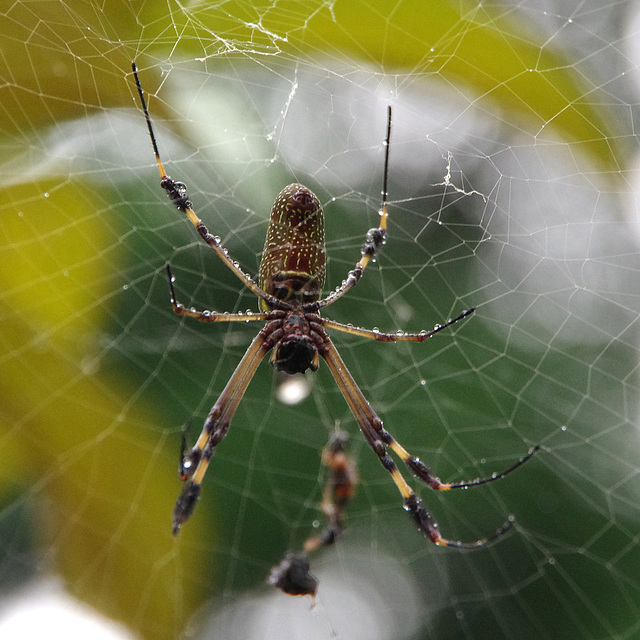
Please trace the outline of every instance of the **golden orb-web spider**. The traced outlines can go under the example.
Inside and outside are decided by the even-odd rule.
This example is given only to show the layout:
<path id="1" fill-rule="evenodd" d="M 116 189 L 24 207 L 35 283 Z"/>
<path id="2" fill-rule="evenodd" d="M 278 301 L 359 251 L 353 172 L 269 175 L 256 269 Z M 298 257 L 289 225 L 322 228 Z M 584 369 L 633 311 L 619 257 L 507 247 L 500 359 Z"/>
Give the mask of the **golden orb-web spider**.
<path id="1" fill-rule="evenodd" d="M 445 483 L 431 473 L 423 462 L 409 454 L 384 428 L 381 420 L 366 400 L 325 330 L 329 328 L 365 338 L 385 342 L 408 341 L 422 342 L 473 313 L 473 308 L 428 332 L 388 334 L 343 324 L 320 316 L 320 310 L 337 301 L 358 283 L 366 267 L 385 242 L 387 226 L 387 186 L 391 128 L 391 106 L 388 110 L 380 225 L 367 232 L 359 261 L 336 290 L 321 298 L 325 277 L 324 215 L 320 202 L 312 192 L 301 184 L 290 184 L 277 195 L 272 210 L 260 266 L 258 284 L 231 258 L 218 237 L 212 235 L 196 214 L 184 183 L 175 181 L 167 175 L 162 164 L 136 65 L 131 64 L 161 178 L 160 184 L 176 207 L 187 216 L 205 242 L 211 247 L 224 263 L 259 299 L 260 313 L 233 313 L 188 309 L 176 300 L 170 268 L 167 263 L 171 302 L 174 312 L 204 322 L 264 321 L 264 326 L 252 342 L 205 420 L 203 429 L 191 451 L 182 450 L 180 476 L 185 484 L 173 511 L 173 534 L 177 534 L 181 525 L 191 516 L 201 492 L 201 484 L 215 449 L 227 433 L 233 416 L 260 362 L 269 351 L 273 350 L 270 361 L 278 370 L 291 374 L 317 370 L 320 356 L 324 359 L 369 444 L 391 476 L 402 496 L 405 509 L 409 512 L 424 535 L 435 544 L 459 548 L 476 548 L 498 539 L 512 527 L 513 517 L 489 537 L 472 542 L 452 541 L 441 536 L 436 523 L 402 475 L 388 452 L 388 447 L 422 481 L 436 491 L 479 486 L 504 477 L 530 459 L 539 447 L 532 448 L 528 454 L 502 473 L 468 482 Z"/>

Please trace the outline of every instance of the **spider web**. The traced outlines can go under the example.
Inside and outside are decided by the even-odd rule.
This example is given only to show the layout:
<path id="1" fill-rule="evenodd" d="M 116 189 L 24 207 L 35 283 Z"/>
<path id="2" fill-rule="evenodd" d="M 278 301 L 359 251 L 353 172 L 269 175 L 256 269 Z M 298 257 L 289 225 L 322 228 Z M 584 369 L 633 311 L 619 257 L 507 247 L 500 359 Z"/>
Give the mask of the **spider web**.
<path id="1" fill-rule="evenodd" d="M 4 3 L 0 13 L 2 36 L 2 365 L 0 629 L 32 637 L 63 628 L 66 636 L 266 638 L 640 638 L 638 382 L 639 245 L 637 203 L 638 3 L 623 1 L 439 2 L 331 2 L 107 3 L 86 2 Z M 413 482 L 446 538 L 473 540 L 489 535 L 513 513 L 516 531 L 492 547 L 472 553 L 436 548 L 416 533 L 390 478 L 368 447 L 326 367 L 307 375 L 295 403 L 283 402 L 283 383 L 266 363 L 261 365 L 209 470 L 197 510 L 175 540 L 171 534 L 171 510 L 180 488 L 176 473 L 182 428 L 190 420 L 194 436 L 258 328 L 255 323 L 207 326 L 175 316 L 170 309 L 164 266 L 171 262 L 179 298 L 186 306 L 232 311 L 256 310 L 256 301 L 203 243 L 163 194 L 129 69 L 137 60 L 165 166 L 174 179 L 186 181 L 197 212 L 248 273 L 257 273 L 271 202 L 282 186 L 297 180 L 315 191 L 326 208 L 329 288 L 337 286 L 358 258 L 365 231 L 378 223 L 386 107 L 393 105 L 388 243 L 357 287 L 325 313 L 334 320 L 387 331 L 429 329 L 473 305 L 475 315 L 424 344 L 381 344 L 339 334 L 334 341 L 362 390 L 391 433 L 445 481 L 469 480 L 508 467 L 538 442 L 540 454 L 507 479 L 470 491 L 435 494 Z M 312 571 L 321 581 L 316 603 L 274 592 L 264 583 L 271 567 L 323 525 L 321 449 L 336 428 L 348 431 L 361 482 L 348 511 L 348 531 L 334 546 L 312 557 Z"/>

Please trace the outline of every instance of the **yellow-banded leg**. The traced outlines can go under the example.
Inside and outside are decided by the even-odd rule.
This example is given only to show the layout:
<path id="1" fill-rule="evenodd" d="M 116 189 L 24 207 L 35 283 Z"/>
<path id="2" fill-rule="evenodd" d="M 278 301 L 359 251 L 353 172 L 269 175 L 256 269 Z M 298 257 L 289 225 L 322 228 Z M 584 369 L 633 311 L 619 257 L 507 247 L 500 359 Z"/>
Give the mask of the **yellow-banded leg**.
<path id="1" fill-rule="evenodd" d="M 442 490 L 475 486 L 489 482 L 503 477 L 528 460 L 536 451 L 537 447 L 531 450 L 529 454 L 503 473 L 494 475 L 489 478 L 465 483 L 447 484 L 434 477 L 420 460 L 410 455 L 384 428 L 381 420 L 370 406 L 354 380 L 332 342 L 328 339 L 326 343 L 326 351 L 322 354 L 333 375 L 335 380 L 357 421 L 365 437 L 385 468 L 390 474 L 403 498 L 405 508 L 413 517 L 420 530 L 434 543 L 438 545 L 461 548 L 475 548 L 493 542 L 505 534 L 513 526 L 513 518 L 509 518 L 492 536 L 471 542 L 463 542 L 447 539 L 440 535 L 437 523 L 424 508 L 421 501 L 399 471 L 395 463 L 387 451 L 388 446 L 412 470 L 417 477 L 434 489 Z"/>

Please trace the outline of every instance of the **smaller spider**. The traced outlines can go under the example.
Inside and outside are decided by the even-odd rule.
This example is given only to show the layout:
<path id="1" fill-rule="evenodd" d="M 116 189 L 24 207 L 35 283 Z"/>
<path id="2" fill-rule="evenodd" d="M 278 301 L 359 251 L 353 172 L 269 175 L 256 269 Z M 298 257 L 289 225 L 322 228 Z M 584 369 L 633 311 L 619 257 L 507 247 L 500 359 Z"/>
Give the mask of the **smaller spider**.
<path id="1" fill-rule="evenodd" d="M 322 452 L 322 462 L 328 470 L 322 497 L 321 508 L 327 519 L 327 523 L 319 534 L 308 538 L 303 545 L 303 552 L 288 552 L 278 566 L 273 567 L 267 579 L 267 584 L 275 587 L 290 595 L 305 595 L 316 596 L 319 581 L 310 573 L 310 562 L 308 554 L 334 544 L 344 531 L 344 512 L 348 503 L 355 493 L 358 477 L 355 461 L 345 452 L 349 437 L 345 432 L 336 431 L 331 437 L 329 442 Z"/>
<path id="2" fill-rule="evenodd" d="M 355 461 L 347 454 L 346 449 L 349 438 L 345 432 L 336 431 L 331 437 L 329 442 L 322 452 L 321 460 L 328 470 L 321 503 L 321 508 L 328 521 L 319 535 L 308 538 L 304 543 L 303 548 L 305 552 L 312 552 L 324 547 L 333 545 L 344 530 L 344 512 L 348 503 L 354 495 L 358 481 L 358 475 Z"/>
<path id="3" fill-rule="evenodd" d="M 512 517 L 489 537 L 472 542 L 461 542 L 441 537 L 436 523 L 398 469 L 388 450 L 396 454 L 416 477 L 435 490 L 464 489 L 481 485 L 503 478 L 532 457 L 539 447 L 534 447 L 529 453 L 503 472 L 469 482 L 445 483 L 431 473 L 424 463 L 407 452 L 383 426 L 382 421 L 371 407 L 354 380 L 325 329 L 337 330 L 364 338 L 385 342 L 407 341 L 422 342 L 473 313 L 472 308 L 430 331 L 389 334 L 342 324 L 320 316 L 320 310 L 336 302 L 357 284 L 367 266 L 385 242 L 387 230 L 387 190 L 391 125 L 391 106 L 388 110 L 380 225 L 367 232 L 360 259 L 338 288 L 325 297 L 321 297 L 325 279 L 324 213 L 317 197 L 303 185 L 295 183 L 284 188 L 276 198 L 272 210 L 260 266 L 258 284 L 233 261 L 217 236 L 212 235 L 196 214 L 184 183 L 175 181 L 167 175 L 161 161 L 145 98 L 134 61 L 132 69 L 161 178 L 160 184 L 178 210 L 186 215 L 202 238 L 245 286 L 259 298 L 260 313 L 233 313 L 188 309 L 177 301 L 170 269 L 167 263 L 171 302 L 174 312 L 204 322 L 236 322 L 263 321 L 264 325 L 252 342 L 205 420 L 203 429 L 194 446 L 187 452 L 183 444 L 179 476 L 186 483 L 176 503 L 173 514 L 173 534 L 177 534 L 182 524 L 191 516 L 200 495 L 202 481 L 216 448 L 226 435 L 237 407 L 264 356 L 272 350 L 270 361 L 278 370 L 291 374 L 317 370 L 320 356 L 324 359 L 370 446 L 392 478 L 402 496 L 404 505 L 423 534 L 436 545 L 463 548 L 476 548 L 499 539 L 514 525 Z"/>

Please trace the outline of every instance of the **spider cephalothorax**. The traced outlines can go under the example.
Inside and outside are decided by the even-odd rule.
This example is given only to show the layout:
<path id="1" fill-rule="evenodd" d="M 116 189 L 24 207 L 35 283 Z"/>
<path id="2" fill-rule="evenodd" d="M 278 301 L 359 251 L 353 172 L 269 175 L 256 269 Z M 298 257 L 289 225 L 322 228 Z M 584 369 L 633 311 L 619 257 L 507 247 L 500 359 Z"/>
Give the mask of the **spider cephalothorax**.
<path id="1" fill-rule="evenodd" d="M 255 337 L 205 420 L 202 431 L 194 446 L 181 454 L 180 475 L 185 484 L 174 508 L 173 531 L 175 535 L 192 513 L 200 494 L 202 480 L 217 446 L 226 435 L 237 407 L 262 359 L 273 349 L 272 364 L 281 371 L 294 374 L 317 369 L 320 356 L 324 359 L 370 446 L 392 478 L 403 498 L 403 504 L 423 534 L 436 544 L 462 548 L 476 548 L 499 538 L 512 527 L 512 517 L 491 536 L 472 542 L 464 543 L 442 537 L 435 522 L 400 472 L 389 452 L 394 453 L 416 477 L 433 489 L 440 490 L 477 486 L 500 479 L 530 459 L 539 447 L 532 448 L 527 455 L 503 472 L 469 482 L 443 483 L 418 459 L 410 455 L 383 426 L 382 422 L 365 398 L 325 330 L 329 328 L 365 338 L 386 342 L 407 341 L 422 342 L 471 314 L 471 309 L 428 332 L 390 334 L 342 324 L 320 316 L 320 309 L 334 303 L 357 284 L 367 266 L 385 242 L 387 229 L 387 185 L 391 128 L 391 107 L 388 111 L 381 210 L 379 226 L 367 232 L 359 260 L 338 288 L 321 299 L 325 276 L 324 214 L 318 198 L 303 185 L 295 183 L 284 188 L 276 198 L 272 210 L 257 283 L 233 261 L 217 236 L 211 234 L 195 212 L 184 183 L 172 180 L 164 171 L 136 67 L 134 62 L 132 67 L 161 178 L 161 186 L 174 204 L 192 223 L 203 240 L 211 247 L 224 263 L 259 299 L 260 313 L 226 313 L 188 309 L 177 301 L 170 269 L 167 264 L 172 308 L 176 313 L 204 322 L 233 322 L 262 321 L 266 324 Z M 342 528 L 342 504 L 337 522 L 335 531 Z M 345 465 L 336 463 L 336 468 L 345 471 Z"/>
<path id="2" fill-rule="evenodd" d="M 265 342 L 266 347 L 273 347 L 273 352 L 270 361 L 277 369 L 288 374 L 304 373 L 309 369 L 315 372 L 318 368 L 319 354 L 323 354 L 325 342 L 327 337 L 322 325 L 320 316 L 315 313 L 305 313 L 297 303 L 293 308 L 287 311 L 278 310 L 269 313 L 267 322 L 263 330 L 267 335 Z"/>

